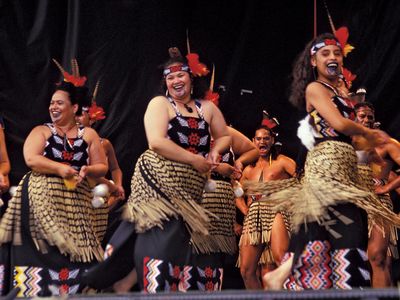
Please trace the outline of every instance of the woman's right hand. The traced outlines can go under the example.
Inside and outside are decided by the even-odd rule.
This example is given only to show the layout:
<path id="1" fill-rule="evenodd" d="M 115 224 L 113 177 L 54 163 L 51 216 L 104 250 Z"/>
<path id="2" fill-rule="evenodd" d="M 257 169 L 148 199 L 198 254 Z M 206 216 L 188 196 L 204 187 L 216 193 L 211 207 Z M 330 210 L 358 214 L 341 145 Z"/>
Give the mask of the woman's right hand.
<path id="1" fill-rule="evenodd" d="M 203 174 L 209 172 L 213 164 L 208 160 L 202 156 L 200 155 L 194 154 L 192 158 L 191 165 L 199 172 Z"/>
<path id="2" fill-rule="evenodd" d="M 58 168 L 58 175 L 63 178 L 70 178 L 78 175 L 78 171 L 71 167 L 71 166 L 64 164 L 60 163 L 60 165 Z"/>

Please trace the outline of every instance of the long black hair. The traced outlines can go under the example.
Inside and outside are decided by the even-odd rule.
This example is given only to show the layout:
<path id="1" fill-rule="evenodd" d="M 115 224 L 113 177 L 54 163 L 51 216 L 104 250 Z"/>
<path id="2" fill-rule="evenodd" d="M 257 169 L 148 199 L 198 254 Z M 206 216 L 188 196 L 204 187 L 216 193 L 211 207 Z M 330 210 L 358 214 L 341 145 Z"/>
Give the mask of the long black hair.
<path id="1" fill-rule="evenodd" d="M 333 34 L 329 33 L 325 33 L 318 36 L 307 44 L 304 49 L 297 57 L 293 65 L 293 68 L 291 76 L 291 84 L 290 89 L 289 102 L 299 109 L 303 110 L 305 105 L 305 91 L 308 84 L 315 80 L 316 80 L 317 74 L 313 73 L 317 71 L 311 66 L 311 47 L 315 44 L 322 42 L 326 39 L 332 39 L 337 40 Z"/>

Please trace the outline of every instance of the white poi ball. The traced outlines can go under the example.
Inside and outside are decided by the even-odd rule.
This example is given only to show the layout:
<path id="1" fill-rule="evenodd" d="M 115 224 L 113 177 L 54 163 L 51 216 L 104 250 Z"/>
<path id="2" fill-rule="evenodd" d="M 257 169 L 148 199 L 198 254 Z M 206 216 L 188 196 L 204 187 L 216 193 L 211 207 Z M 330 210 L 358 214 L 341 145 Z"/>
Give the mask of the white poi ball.
<path id="1" fill-rule="evenodd" d="M 93 192 L 94 196 L 103 197 L 104 197 L 108 194 L 109 190 L 107 185 L 105 184 L 100 184 L 96 186 L 95 186 L 93 190 Z"/>
<path id="2" fill-rule="evenodd" d="M 92 205 L 93 207 L 98 208 L 104 205 L 105 201 L 105 199 L 104 198 L 99 196 L 94 196 L 96 197 L 93 197 L 92 201 Z"/>
<path id="3" fill-rule="evenodd" d="M 210 179 L 208 179 L 204 187 L 205 192 L 214 192 L 216 189 L 216 182 L 214 180 Z"/>
<path id="4" fill-rule="evenodd" d="M 235 197 L 242 197 L 244 195 L 244 191 L 242 187 L 241 186 L 237 186 L 233 189 L 234 191 Z"/>
<path id="5" fill-rule="evenodd" d="M 12 196 L 10 197 L 14 197 L 15 194 L 17 189 L 17 186 L 11 186 L 9 189 L 9 194 Z"/>

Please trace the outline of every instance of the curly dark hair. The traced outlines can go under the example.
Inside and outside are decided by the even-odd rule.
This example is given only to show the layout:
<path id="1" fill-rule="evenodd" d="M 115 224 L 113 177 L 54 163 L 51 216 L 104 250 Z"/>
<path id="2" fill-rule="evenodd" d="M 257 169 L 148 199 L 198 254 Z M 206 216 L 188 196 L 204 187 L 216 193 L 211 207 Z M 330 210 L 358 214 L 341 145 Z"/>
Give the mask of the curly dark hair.
<path id="1" fill-rule="evenodd" d="M 82 113 L 82 107 L 87 107 L 91 105 L 91 97 L 88 88 L 85 86 L 81 87 L 77 87 L 72 84 L 72 83 L 64 81 L 63 80 L 60 84 L 56 85 L 55 91 L 64 91 L 68 93 L 70 98 L 71 104 L 78 104 L 78 109 L 76 115 L 81 115 Z"/>
<path id="2" fill-rule="evenodd" d="M 289 102 L 296 107 L 300 109 L 304 109 L 305 103 L 305 90 L 307 85 L 316 79 L 316 74 L 314 74 L 314 70 L 311 65 L 311 54 L 310 56 L 311 47 L 315 44 L 321 42 L 326 39 L 332 39 L 337 40 L 333 34 L 329 33 L 325 33 L 318 36 L 307 44 L 304 49 L 297 57 L 293 65 L 293 70 L 291 76 L 291 84 L 290 89 Z"/>
<path id="3" fill-rule="evenodd" d="M 375 109 L 372 103 L 368 102 L 362 102 L 355 104 L 354 109 L 355 112 L 357 112 L 360 108 L 365 107 L 366 107 L 370 108 L 374 113 L 375 111 Z"/>
<path id="4" fill-rule="evenodd" d="M 192 85 L 193 89 L 192 98 L 195 99 L 203 99 L 208 88 L 206 80 L 204 76 L 202 77 L 195 77 L 190 73 L 189 73 L 192 80 Z M 165 63 L 164 63 L 159 67 L 163 70 L 171 65 L 179 63 L 188 65 L 188 62 L 185 57 L 179 56 L 175 57 L 173 57 L 168 59 Z M 167 88 L 166 85 L 166 82 L 164 77 L 162 77 L 160 87 L 159 93 L 164 96 Z"/>

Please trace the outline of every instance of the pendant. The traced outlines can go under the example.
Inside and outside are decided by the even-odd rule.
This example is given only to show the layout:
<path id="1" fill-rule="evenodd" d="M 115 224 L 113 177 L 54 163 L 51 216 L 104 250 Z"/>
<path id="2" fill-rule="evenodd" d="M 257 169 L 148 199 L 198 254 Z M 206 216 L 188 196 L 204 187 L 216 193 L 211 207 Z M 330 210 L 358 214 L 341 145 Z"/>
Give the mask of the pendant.
<path id="1" fill-rule="evenodd" d="M 189 113 L 193 113 L 193 109 L 191 107 L 186 104 L 184 104 L 184 106 Z"/>

